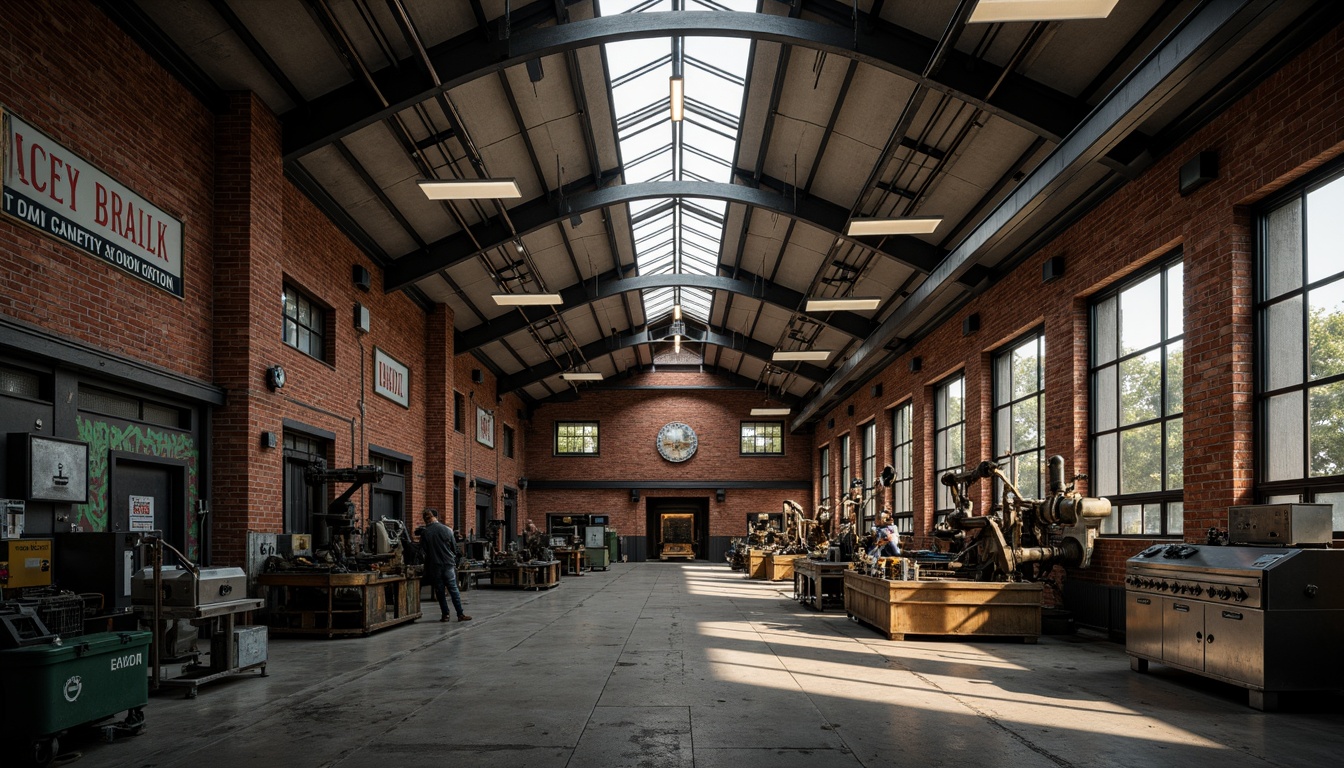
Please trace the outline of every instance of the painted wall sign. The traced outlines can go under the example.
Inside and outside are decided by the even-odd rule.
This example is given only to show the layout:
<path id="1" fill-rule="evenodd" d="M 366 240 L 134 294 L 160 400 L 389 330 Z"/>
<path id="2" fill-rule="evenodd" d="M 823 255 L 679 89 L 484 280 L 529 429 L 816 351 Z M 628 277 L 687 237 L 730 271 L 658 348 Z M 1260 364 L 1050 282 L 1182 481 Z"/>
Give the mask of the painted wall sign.
<path id="1" fill-rule="evenodd" d="M 494 447 L 495 443 L 495 417 L 493 411 L 484 409 L 478 406 L 476 423 L 477 427 L 477 441 L 489 447 Z"/>
<path id="2" fill-rule="evenodd" d="M 375 369 L 374 382 L 375 393 L 409 408 L 409 368 L 391 357 L 375 346 L 374 353 L 374 365 Z"/>
<path id="3" fill-rule="evenodd" d="M 154 497 L 131 495 L 129 499 L 129 531 L 154 531 Z"/>
<path id="4" fill-rule="evenodd" d="M 182 272 L 182 223 L 8 111 L 0 110 L 3 121 L 3 145 L 0 150 L 3 167 L 2 206 L 3 213 L 100 259 L 182 299 L 184 292 Z"/>

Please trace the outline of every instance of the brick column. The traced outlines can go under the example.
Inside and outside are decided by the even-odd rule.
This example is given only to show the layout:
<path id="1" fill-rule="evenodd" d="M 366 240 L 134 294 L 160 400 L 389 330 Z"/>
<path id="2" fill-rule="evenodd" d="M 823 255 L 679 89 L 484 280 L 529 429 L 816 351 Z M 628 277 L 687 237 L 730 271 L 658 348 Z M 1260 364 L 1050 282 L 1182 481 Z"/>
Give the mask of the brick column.
<path id="1" fill-rule="evenodd" d="M 458 439 L 452 424 L 454 381 L 454 314 L 448 306 L 439 304 L 429 316 L 427 324 L 425 360 L 426 466 L 424 472 L 426 486 L 422 495 L 422 506 L 435 507 L 450 520 L 453 507 L 453 492 L 452 471 Z"/>

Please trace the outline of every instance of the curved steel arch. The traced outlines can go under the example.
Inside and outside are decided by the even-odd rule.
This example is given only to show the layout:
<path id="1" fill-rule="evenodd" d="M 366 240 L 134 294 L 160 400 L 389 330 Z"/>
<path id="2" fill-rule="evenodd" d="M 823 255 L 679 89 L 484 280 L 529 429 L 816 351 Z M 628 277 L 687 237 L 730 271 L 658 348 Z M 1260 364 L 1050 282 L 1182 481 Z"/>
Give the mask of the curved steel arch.
<path id="1" fill-rule="evenodd" d="M 728 292 L 747 296 L 801 315 L 816 323 L 827 326 L 860 340 L 876 329 L 877 324 L 851 312 L 828 312 L 824 316 L 804 314 L 799 310 L 805 298 L 802 293 L 774 284 L 752 274 L 740 272 L 737 278 L 710 275 L 668 274 L 622 277 L 614 270 L 559 290 L 562 300 L 561 307 L 518 307 L 519 311 L 506 314 L 460 333 L 455 343 L 455 353 L 460 354 L 473 351 L 487 344 L 550 318 L 557 311 L 568 311 L 596 301 L 629 292 L 658 288 L 686 287 Z"/>
<path id="2" fill-rule="evenodd" d="M 405 73 L 421 71 L 421 60 L 408 58 L 371 75 L 384 99 L 375 99 L 362 81 L 350 83 L 283 114 L 283 155 L 287 162 L 441 93 L 499 70 L 545 56 L 618 41 L 668 37 L 703 36 L 747 38 L 803 47 L 854 59 L 954 97 L 1056 142 L 1069 133 L 1089 111 L 1085 103 L 1018 74 L 1008 73 L 989 102 L 971 94 L 988 93 L 1001 73 L 995 68 L 975 65 L 973 56 L 950 50 L 946 64 L 933 77 L 922 74 L 937 42 L 910 31 L 883 24 L 851 27 L 760 13 L 713 11 L 675 11 L 671 12 L 623 14 L 520 30 L 500 40 L 486 40 L 479 29 L 434 47 L 428 53 L 441 85 Z"/>
<path id="3" fill-rule="evenodd" d="M 886 237 L 880 248 L 856 238 L 849 238 L 841 232 L 848 218 L 847 209 L 812 196 L 802 195 L 797 200 L 766 189 L 733 184 L 689 181 L 664 181 L 610 186 L 578 193 L 564 199 L 563 206 L 557 198 L 539 197 L 510 209 L 507 214 L 517 234 L 513 234 L 496 218 L 437 241 L 420 250 L 397 259 L 384 270 L 384 290 L 389 292 L 407 287 L 416 281 L 495 248 L 508 245 L 514 238 L 560 222 L 574 215 L 614 205 L 649 199 L 691 198 L 712 199 L 769 210 L 813 226 L 868 249 L 874 249 L 924 274 L 930 273 L 942 257 L 944 251 L 911 236 Z"/>
<path id="4" fill-rule="evenodd" d="M 704 336 L 700 338 L 688 336 L 686 342 L 708 344 L 733 349 L 795 374 L 814 383 L 823 382 L 829 373 L 828 369 L 806 363 L 779 364 L 769 360 L 775 348 L 762 342 L 736 334 L 723 333 L 723 329 L 710 327 L 703 330 Z M 586 345 L 579 350 L 578 356 L 580 360 L 592 360 L 618 350 L 661 341 L 664 337 L 654 337 L 648 329 L 627 331 L 613 338 L 604 338 Z M 522 389 L 534 383 L 564 372 L 567 368 L 552 360 L 498 379 L 499 392 L 510 392 Z"/>

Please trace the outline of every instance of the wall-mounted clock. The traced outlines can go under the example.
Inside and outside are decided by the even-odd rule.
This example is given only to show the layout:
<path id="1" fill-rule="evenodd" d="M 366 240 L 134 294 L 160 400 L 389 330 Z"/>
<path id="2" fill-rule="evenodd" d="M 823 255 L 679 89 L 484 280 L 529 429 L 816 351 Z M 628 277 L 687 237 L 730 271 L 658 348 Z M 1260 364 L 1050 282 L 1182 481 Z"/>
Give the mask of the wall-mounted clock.
<path id="1" fill-rule="evenodd" d="M 665 425 L 659 430 L 656 441 L 656 446 L 660 455 L 668 461 L 677 462 L 683 462 L 692 457 L 698 448 L 698 441 L 695 431 L 688 425 L 681 422 L 673 422 Z"/>

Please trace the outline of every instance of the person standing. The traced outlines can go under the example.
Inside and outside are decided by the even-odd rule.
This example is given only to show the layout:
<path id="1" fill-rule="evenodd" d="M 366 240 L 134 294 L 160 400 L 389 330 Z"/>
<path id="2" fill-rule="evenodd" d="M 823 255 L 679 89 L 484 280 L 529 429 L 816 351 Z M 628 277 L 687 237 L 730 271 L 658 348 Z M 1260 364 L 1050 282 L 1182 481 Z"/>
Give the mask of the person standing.
<path id="1" fill-rule="evenodd" d="M 434 597 L 438 602 L 442 612 L 441 622 L 449 622 L 451 618 L 445 592 L 445 586 L 450 596 L 459 621 L 469 621 L 473 618 L 464 613 L 459 590 L 456 571 L 456 543 L 454 533 L 450 527 L 439 521 L 436 510 L 428 508 L 422 511 L 423 527 L 420 531 L 420 541 L 425 561 L 425 572 L 429 579 Z"/>
<path id="2" fill-rule="evenodd" d="M 899 534 L 886 509 L 879 513 L 876 523 L 874 548 L 868 553 L 873 557 L 899 557 L 901 553 L 899 542 Z"/>

